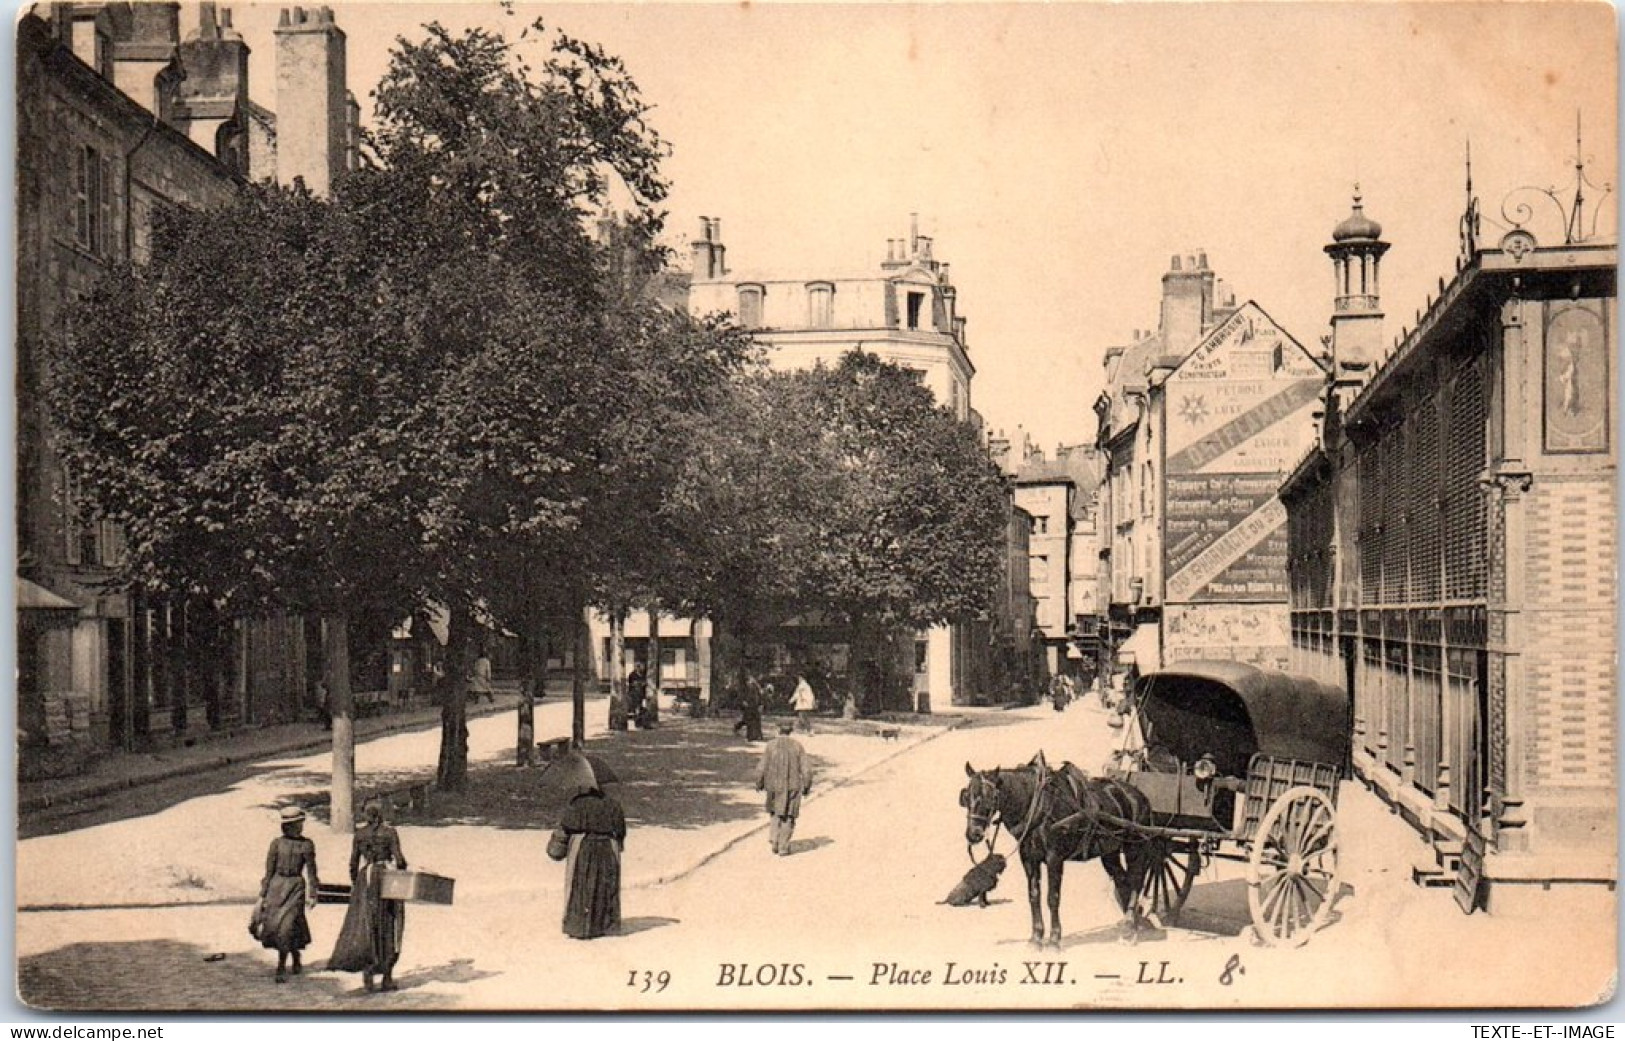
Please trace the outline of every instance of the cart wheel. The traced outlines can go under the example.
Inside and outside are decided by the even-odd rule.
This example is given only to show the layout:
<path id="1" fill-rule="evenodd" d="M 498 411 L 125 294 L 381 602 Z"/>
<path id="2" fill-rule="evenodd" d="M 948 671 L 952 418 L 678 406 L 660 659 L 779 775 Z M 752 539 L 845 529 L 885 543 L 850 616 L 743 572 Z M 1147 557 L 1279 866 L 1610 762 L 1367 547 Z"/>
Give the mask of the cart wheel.
<path id="1" fill-rule="evenodd" d="M 1335 809 L 1326 793 L 1308 786 L 1291 787 L 1272 803 L 1258 827 L 1249 858 L 1248 891 L 1249 908 L 1257 935 L 1266 943 L 1279 946 L 1300 946 L 1325 923 L 1337 894 L 1338 874 Z"/>
<path id="2" fill-rule="evenodd" d="M 1199 843 L 1193 839 L 1182 842 L 1164 838 L 1148 839 L 1144 855 L 1149 858 L 1147 872 L 1136 900 L 1136 906 L 1140 914 L 1152 919 L 1164 929 L 1175 925 L 1201 867 Z"/>

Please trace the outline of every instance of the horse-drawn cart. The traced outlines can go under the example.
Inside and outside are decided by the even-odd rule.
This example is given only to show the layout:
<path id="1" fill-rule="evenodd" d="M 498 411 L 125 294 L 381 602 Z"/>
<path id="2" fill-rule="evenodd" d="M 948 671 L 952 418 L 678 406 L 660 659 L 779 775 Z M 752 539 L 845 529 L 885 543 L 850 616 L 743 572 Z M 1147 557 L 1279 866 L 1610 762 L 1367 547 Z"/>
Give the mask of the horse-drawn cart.
<path id="1" fill-rule="evenodd" d="M 1146 844 L 1146 869 L 1138 894 L 1139 911 L 1169 925 L 1178 915 L 1206 858 L 1246 859 L 1249 910 L 1260 939 L 1275 945 L 1300 945 L 1326 922 L 1337 894 L 1338 866 L 1336 811 L 1339 781 L 1345 773 L 1350 744 L 1347 698 L 1336 687 L 1231 661 L 1185 661 L 1143 676 L 1132 693 L 1128 747 L 1118 752 L 1110 775 L 1142 792 L 1150 803 L 1150 823 L 1107 818 L 1107 823 L 1134 832 Z"/>

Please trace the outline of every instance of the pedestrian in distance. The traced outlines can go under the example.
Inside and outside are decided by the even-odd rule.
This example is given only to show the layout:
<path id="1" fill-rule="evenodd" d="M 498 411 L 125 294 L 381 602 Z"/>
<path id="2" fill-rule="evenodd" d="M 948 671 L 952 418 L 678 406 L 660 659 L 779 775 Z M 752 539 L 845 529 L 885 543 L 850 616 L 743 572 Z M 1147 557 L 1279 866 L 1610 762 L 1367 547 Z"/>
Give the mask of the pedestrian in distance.
<path id="1" fill-rule="evenodd" d="M 628 717 L 639 729 L 647 729 L 651 723 L 646 712 L 645 702 L 648 694 L 647 676 L 641 663 L 635 663 L 626 678 Z"/>
<path id="2" fill-rule="evenodd" d="M 744 729 L 747 741 L 755 742 L 763 740 L 762 711 L 766 696 L 763 685 L 756 675 L 750 673 L 747 677 L 740 704 L 742 718 L 733 726 L 733 731 L 736 736 Z"/>
<path id="3" fill-rule="evenodd" d="M 805 733 L 810 733 L 812 729 L 810 718 L 816 707 L 816 696 L 812 686 L 804 673 L 799 673 L 792 697 L 792 708 L 797 716 L 798 728 Z"/>
<path id="4" fill-rule="evenodd" d="M 331 700 L 330 693 L 325 681 L 317 681 L 315 688 L 315 698 L 317 714 L 324 730 L 331 731 L 332 727 Z"/>
<path id="5" fill-rule="evenodd" d="M 374 976 L 381 976 L 380 991 L 397 990 L 392 974 L 401 951 L 404 934 L 404 902 L 384 899 L 381 894 L 382 873 L 385 868 L 407 869 L 397 830 L 386 823 L 384 803 L 376 797 L 368 799 L 363 808 L 364 821 L 355 831 L 350 862 L 351 895 L 342 927 L 327 966 L 330 970 L 362 973 L 365 991 L 375 991 Z"/>
<path id="6" fill-rule="evenodd" d="M 289 806 L 280 812 L 281 835 L 272 841 L 266 857 L 265 873 L 260 888 L 260 898 L 250 929 L 265 948 L 277 950 L 278 956 L 275 978 L 278 983 L 286 982 L 289 960 L 294 976 L 302 973 L 301 952 L 312 940 L 305 911 L 316 905 L 318 882 L 315 845 L 310 839 L 302 837 L 305 815 L 299 808 Z"/>
<path id="7" fill-rule="evenodd" d="M 486 653 L 482 650 L 473 664 L 468 687 L 470 701 L 478 701 L 482 695 L 490 704 L 495 701 L 492 680 L 492 665 Z"/>
<path id="8" fill-rule="evenodd" d="M 766 793 L 766 809 L 770 817 L 770 843 L 774 853 L 780 856 L 790 856 L 793 836 L 803 797 L 810 792 L 812 777 L 803 746 L 791 736 L 793 726 L 788 720 L 779 724 L 779 735 L 765 749 L 755 788 Z"/>
<path id="9" fill-rule="evenodd" d="M 618 802 L 602 790 L 589 761 L 576 751 L 549 768 L 567 771 L 560 781 L 571 796 L 560 823 L 551 836 L 547 851 L 550 858 L 566 862 L 566 888 L 563 932 L 574 939 L 590 939 L 618 933 L 621 925 L 620 882 L 626 827 L 624 812 Z"/>

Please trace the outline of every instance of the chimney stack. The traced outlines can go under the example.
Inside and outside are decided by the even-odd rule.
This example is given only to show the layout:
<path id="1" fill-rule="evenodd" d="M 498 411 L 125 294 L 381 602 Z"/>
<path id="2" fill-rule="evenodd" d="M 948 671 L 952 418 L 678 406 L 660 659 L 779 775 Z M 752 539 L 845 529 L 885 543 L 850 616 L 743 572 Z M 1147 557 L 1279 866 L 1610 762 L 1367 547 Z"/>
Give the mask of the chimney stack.
<path id="1" fill-rule="evenodd" d="M 288 186 L 299 178 L 316 195 L 328 195 L 334 183 L 346 169 L 351 154 L 347 81 L 347 40 L 336 24 L 330 7 L 311 10 L 295 7 L 281 10 L 276 36 L 277 181 Z"/>
<path id="2" fill-rule="evenodd" d="M 1206 265 L 1205 252 L 1186 258 L 1188 262 L 1182 269 L 1180 255 L 1171 257 L 1170 269 L 1162 278 L 1163 289 L 1159 329 L 1164 339 L 1166 354 L 1182 354 L 1194 347 L 1211 326 L 1215 275 Z"/>

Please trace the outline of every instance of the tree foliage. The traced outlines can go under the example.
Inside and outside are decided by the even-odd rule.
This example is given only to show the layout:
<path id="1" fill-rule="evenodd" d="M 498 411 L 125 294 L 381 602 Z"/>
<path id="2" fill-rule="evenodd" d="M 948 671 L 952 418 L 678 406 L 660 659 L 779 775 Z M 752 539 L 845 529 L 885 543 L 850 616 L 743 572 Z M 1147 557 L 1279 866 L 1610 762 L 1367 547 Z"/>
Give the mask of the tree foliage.
<path id="1" fill-rule="evenodd" d="M 862 352 L 852 352 L 833 367 L 760 374 L 742 387 L 725 417 L 698 445 L 674 500 L 689 519 L 686 526 L 702 544 L 691 552 L 690 607 L 717 618 L 745 640 L 793 616 L 814 614 L 847 627 L 854 643 L 869 647 L 892 634 L 983 614 L 990 609 L 1003 565 L 1003 540 L 1008 506 L 1002 481 L 972 429 L 938 406 L 911 373 Z"/>

